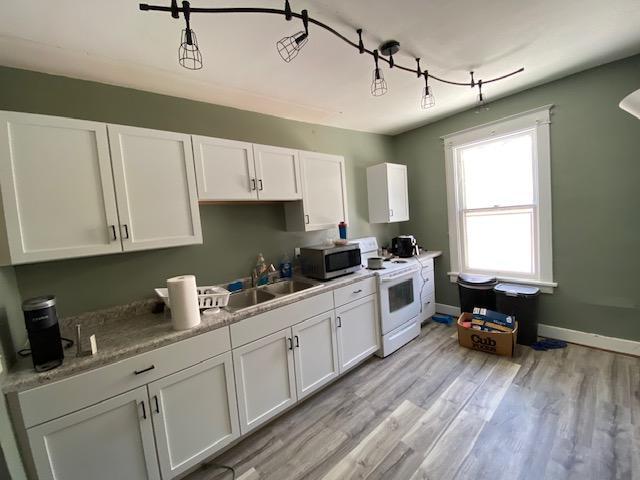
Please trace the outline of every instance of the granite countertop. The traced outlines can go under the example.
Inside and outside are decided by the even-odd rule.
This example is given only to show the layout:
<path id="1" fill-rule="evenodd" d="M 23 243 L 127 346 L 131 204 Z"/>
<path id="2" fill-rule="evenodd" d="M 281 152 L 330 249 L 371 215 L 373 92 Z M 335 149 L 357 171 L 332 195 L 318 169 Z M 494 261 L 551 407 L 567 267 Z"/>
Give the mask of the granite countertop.
<path id="1" fill-rule="evenodd" d="M 364 269 L 355 273 L 326 282 L 319 282 L 301 278 L 306 282 L 312 282 L 316 285 L 309 289 L 275 298 L 271 300 L 233 313 L 223 309 L 218 314 L 203 316 L 201 324 L 191 330 L 173 331 L 169 315 L 165 313 L 151 313 L 152 308 L 158 303 L 158 299 L 149 299 L 120 307 L 111 308 L 64 319 L 60 322 L 62 336 L 75 340 L 75 324 L 82 324 L 82 337 L 86 342 L 90 335 L 96 334 L 98 353 L 92 356 L 76 357 L 76 345 L 65 350 L 65 359 L 61 366 L 46 372 L 35 372 L 30 357 L 19 359 L 9 370 L 2 384 L 2 392 L 7 393 L 25 390 L 69 377 L 79 373 L 100 367 L 182 340 L 235 323 L 247 318 L 374 276 L 374 272 Z"/>

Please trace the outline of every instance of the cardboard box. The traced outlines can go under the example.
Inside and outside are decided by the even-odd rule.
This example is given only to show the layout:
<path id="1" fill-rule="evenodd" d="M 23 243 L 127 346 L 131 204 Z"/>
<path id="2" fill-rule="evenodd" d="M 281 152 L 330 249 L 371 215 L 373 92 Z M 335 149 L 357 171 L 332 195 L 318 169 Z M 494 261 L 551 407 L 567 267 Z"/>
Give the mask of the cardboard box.
<path id="1" fill-rule="evenodd" d="M 493 332 L 476 330 L 472 328 L 467 328 L 462 325 L 463 322 L 471 322 L 473 319 L 473 314 L 464 311 L 460 316 L 457 322 L 458 336 L 459 344 L 464 347 L 489 353 L 505 356 L 513 356 L 516 344 L 518 326 L 516 321 L 515 329 L 511 332 Z"/>

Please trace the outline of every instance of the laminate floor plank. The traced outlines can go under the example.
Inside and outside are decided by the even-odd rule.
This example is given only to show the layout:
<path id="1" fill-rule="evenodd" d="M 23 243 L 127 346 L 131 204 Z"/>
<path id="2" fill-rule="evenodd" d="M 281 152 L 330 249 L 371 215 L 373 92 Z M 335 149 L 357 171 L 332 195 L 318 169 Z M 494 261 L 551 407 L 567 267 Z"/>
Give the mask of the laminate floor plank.
<path id="1" fill-rule="evenodd" d="M 407 480 L 411 478 L 501 480 L 573 480 L 640 479 L 640 359 L 575 345 L 559 350 L 541 352 L 519 346 L 515 357 L 507 359 L 459 347 L 455 337 L 455 329 L 430 322 L 424 326 L 420 337 L 385 359 L 372 358 L 211 460 L 212 464 L 231 465 L 238 471 L 238 480 L 307 480 L 363 478 L 369 480 Z M 185 476 L 183 480 L 229 480 L 231 474 L 212 467 L 199 469 Z"/>

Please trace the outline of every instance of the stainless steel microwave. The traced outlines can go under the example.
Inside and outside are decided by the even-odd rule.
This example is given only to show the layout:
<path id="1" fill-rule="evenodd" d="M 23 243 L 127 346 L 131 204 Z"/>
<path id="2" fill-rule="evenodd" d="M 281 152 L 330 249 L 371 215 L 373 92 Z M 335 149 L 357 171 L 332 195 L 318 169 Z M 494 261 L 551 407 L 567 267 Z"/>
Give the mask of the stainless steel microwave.
<path id="1" fill-rule="evenodd" d="M 317 246 L 305 247 L 300 249 L 300 260 L 302 275 L 321 280 L 328 280 L 336 277 L 354 272 L 361 268 L 361 252 L 358 244 L 347 244 L 349 245 L 331 246 Z"/>

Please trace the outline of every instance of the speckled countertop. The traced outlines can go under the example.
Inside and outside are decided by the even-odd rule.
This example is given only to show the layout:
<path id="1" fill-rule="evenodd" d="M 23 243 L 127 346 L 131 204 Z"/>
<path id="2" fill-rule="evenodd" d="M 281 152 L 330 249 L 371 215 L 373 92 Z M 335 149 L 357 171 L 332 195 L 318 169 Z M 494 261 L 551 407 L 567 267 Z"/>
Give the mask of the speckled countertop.
<path id="1" fill-rule="evenodd" d="M 233 313 L 223 309 L 218 314 L 204 316 L 200 325 L 190 330 L 173 331 L 169 315 L 165 313 L 151 313 L 152 307 L 158 303 L 157 299 L 150 299 L 133 303 L 129 305 L 102 310 L 64 319 L 60 322 L 62 336 L 75 340 L 75 325 L 79 323 L 82 327 L 82 338 L 86 340 L 90 335 L 95 334 L 98 348 L 97 354 L 92 356 L 76 357 L 76 349 L 75 345 L 65 351 L 65 358 L 62 365 L 52 370 L 40 373 L 35 371 L 30 357 L 20 359 L 9 370 L 2 384 L 2 391 L 6 393 L 26 390 L 30 388 L 63 379 L 81 372 L 97 368 L 197 335 L 233 324 L 246 318 L 351 284 L 374 275 L 371 271 L 364 269 L 353 274 L 325 282 L 317 282 L 306 279 L 304 281 L 316 283 L 314 287 L 298 292 L 278 297 L 268 301 Z"/>

